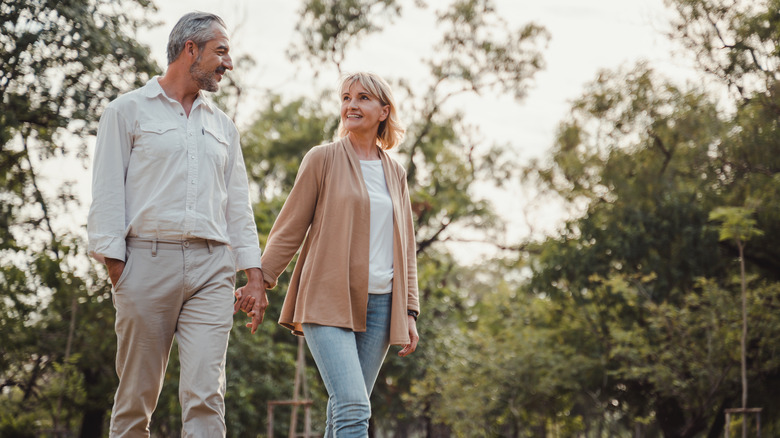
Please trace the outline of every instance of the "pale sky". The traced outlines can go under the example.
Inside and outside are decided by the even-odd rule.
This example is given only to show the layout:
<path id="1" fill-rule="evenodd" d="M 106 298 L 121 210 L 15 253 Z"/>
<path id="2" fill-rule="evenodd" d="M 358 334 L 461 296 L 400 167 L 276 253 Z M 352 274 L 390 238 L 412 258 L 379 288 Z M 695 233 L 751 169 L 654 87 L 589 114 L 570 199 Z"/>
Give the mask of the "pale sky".
<path id="1" fill-rule="evenodd" d="M 638 60 L 647 60 L 652 67 L 681 84 L 696 79 L 692 64 L 664 34 L 669 27 L 667 16 L 669 12 L 661 0 L 496 0 L 495 5 L 502 17 L 515 28 L 532 21 L 547 28 L 552 38 L 543 53 L 547 68 L 538 73 L 526 99 L 519 103 L 508 97 L 487 94 L 454 100 L 450 109 L 464 111 L 468 123 L 478 126 L 486 143 L 510 143 L 521 161 L 544 156 L 553 143 L 556 127 L 568 112 L 571 102 L 582 94 L 585 84 L 595 79 L 598 72 L 603 69 L 631 68 Z M 195 10 L 214 12 L 227 22 L 233 56 L 250 53 L 257 62 L 254 70 L 239 72 L 254 85 L 239 112 L 239 129 L 251 120 L 254 103 L 262 98 L 264 90 L 270 89 L 290 98 L 333 87 L 338 79 L 335 69 L 321 71 L 317 80 L 305 61 L 294 64 L 284 54 L 293 39 L 301 2 L 286 0 L 157 0 L 159 11 L 153 18 L 163 23 L 158 28 L 139 32 L 138 39 L 151 47 L 153 56 L 161 67 L 165 65 L 165 45 L 171 28 L 182 14 Z M 387 24 L 383 32 L 364 38 L 348 55 L 342 71 L 371 70 L 390 80 L 404 78 L 413 82 L 427 80 L 427 70 L 421 59 L 429 54 L 440 33 L 436 27 L 433 10 L 449 3 L 442 0 L 427 0 L 428 8 L 423 10 L 413 6 L 411 0 L 404 3 L 403 17 Z M 508 222 L 506 237 L 510 243 L 528 237 L 530 220 L 536 231 L 553 232 L 562 219 L 560 210 L 539 200 L 531 202 L 523 195 L 505 193 L 496 198 L 496 209 Z M 79 190 L 88 194 L 84 198 L 84 213 L 89 203 L 89 168 L 79 180 Z M 468 250 L 475 259 L 484 253 Z M 334 101 L 333 112 L 338 111 L 338 103 Z"/>

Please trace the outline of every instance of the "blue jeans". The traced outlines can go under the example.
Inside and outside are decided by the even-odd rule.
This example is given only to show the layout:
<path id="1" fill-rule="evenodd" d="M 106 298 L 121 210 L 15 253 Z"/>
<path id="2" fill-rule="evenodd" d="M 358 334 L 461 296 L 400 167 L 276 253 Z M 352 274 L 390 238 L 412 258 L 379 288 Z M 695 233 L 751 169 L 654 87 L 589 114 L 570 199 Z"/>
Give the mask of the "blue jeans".
<path id="1" fill-rule="evenodd" d="M 370 293 L 367 311 L 367 327 L 365 332 L 354 332 L 350 329 L 312 324 L 303 324 L 304 335 L 329 395 L 325 438 L 367 437 L 369 420 L 371 411 L 369 399 L 381 366 L 389 348 L 389 336 L 391 301 L 391 294 L 374 295 Z"/>

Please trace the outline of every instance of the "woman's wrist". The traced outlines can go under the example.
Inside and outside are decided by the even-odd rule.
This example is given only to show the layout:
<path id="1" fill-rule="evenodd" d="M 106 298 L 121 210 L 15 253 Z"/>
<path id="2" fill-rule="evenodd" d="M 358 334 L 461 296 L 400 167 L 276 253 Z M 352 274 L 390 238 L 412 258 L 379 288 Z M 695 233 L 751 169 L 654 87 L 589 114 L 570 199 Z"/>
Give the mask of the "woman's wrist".
<path id="1" fill-rule="evenodd" d="M 415 321 L 417 321 L 419 314 L 417 311 L 409 309 L 408 311 L 407 309 L 407 315 L 413 317 Z"/>

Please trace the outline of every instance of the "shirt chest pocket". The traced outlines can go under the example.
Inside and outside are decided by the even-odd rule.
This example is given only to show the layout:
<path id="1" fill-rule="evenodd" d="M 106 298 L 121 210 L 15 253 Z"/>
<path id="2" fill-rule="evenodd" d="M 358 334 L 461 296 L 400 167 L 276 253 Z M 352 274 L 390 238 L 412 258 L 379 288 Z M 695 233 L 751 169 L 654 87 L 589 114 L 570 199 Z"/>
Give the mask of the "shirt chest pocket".
<path id="1" fill-rule="evenodd" d="M 220 131 L 204 125 L 203 147 L 206 157 L 217 165 L 220 169 L 224 169 L 227 166 L 229 141 L 225 135 Z"/>
<path id="2" fill-rule="evenodd" d="M 134 144 L 134 149 L 139 150 L 148 155 L 161 158 L 170 157 L 182 149 L 181 140 L 180 136 L 174 124 L 152 123 L 144 123 L 139 126 L 139 131 Z"/>

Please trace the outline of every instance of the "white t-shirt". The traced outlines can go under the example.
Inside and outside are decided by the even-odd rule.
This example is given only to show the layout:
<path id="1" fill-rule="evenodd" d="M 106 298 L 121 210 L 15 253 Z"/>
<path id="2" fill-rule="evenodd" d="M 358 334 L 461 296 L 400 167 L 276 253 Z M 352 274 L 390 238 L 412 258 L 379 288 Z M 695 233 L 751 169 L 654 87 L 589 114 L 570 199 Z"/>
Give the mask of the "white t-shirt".
<path id="1" fill-rule="evenodd" d="M 370 237 L 369 260 L 369 280 L 368 293 L 373 294 L 384 294 L 392 292 L 393 266 L 393 207 L 384 174 L 381 160 L 374 160 L 366 161 L 360 160 L 364 180 L 370 199 Z"/>

